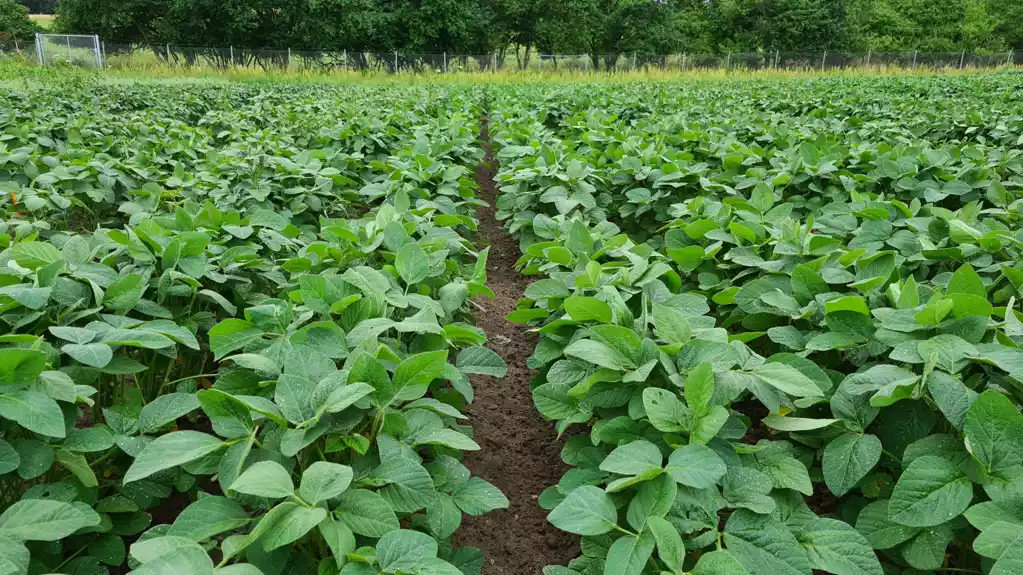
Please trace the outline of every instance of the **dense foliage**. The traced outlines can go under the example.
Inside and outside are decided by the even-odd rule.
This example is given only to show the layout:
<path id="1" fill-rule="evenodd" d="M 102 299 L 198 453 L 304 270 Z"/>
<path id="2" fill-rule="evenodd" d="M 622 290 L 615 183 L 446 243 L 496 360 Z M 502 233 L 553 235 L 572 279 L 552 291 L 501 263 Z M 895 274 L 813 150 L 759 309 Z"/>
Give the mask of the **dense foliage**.
<path id="1" fill-rule="evenodd" d="M 66 31 L 101 35 L 108 43 L 172 44 L 182 46 L 278 47 L 300 50 L 398 51 L 409 53 L 503 54 L 510 49 L 523 48 L 526 60 L 530 50 L 561 54 L 649 54 L 726 52 L 852 50 L 896 51 L 1023 50 L 1023 4 L 1015 0 L 574 0 L 421 0 L 60 0 L 58 26 Z"/>
<path id="2" fill-rule="evenodd" d="M 1023 83 L 1018 75 L 977 78 L 827 79 L 809 82 L 504 89 L 495 91 L 490 130 L 500 158 L 498 215 L 522 243 L 521 271 L 538 276 L 508 319 L 535 326 L 541 338 L 527 364 L 538 371 L 531 389 L 537 409 L 569 436 L 561 456 L 573 468 L 538 498 L 556 527 L 582 536 L 581 556 L 566 566 L 549 566 L 546 575 L 700 574 L 705 575 L 917 574 L 950 571 L 1004 575 L 1023 572 L 1023 348 L 1023 256 L 1020 223 L 1023 187 Z"/>
<path id="3" fill-rule="evenodd" d="M 477 515 L 508 505 L 502 493 L 461 464 L 462 452 L 478 449 L 462 410 L 473 397 L 470 374 L 504 375 L 505 365 L 472 322 L 468 298 L 486 294 L 486 252 L 461 237 L 476 228 L 473 168 L 483 153 L 476 141 L 475 100 L 457 91 L 348 89 L 324 87 L 248 88 L 228 85 L 38 86 L 27 91 L 6 91 L 0 121 L 0 188 L 5 212 L 0 257 L 0 381 L 0 480 L 4 498 L 0 524 L 0 573 L 355 574 L 478 575 L 484 558 L 477 549 L 450 544 L 464 514 Z"/>
<path id="4" fill-rule="evenodd" d="M 29 10 L 14 0 L 0 0 L 0 32 L 3 36 L 0 41 L 6 44 L 12 42 L 15 35 L 22 43 L 31 42 L 34 34 L 39 31 L 39 27 L 29 19 Z"/>

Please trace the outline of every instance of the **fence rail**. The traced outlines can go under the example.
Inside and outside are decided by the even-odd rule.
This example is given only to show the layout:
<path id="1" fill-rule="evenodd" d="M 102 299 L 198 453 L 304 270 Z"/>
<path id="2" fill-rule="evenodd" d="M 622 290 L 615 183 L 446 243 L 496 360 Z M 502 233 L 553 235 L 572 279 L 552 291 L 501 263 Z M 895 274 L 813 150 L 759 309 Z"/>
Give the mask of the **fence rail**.
<path id="1" fill-rule="evenodd" d="M 846 52 L 842 51 L 725 53 L 719 54 L 687 53 L 664 55 L 639 54 L 529 54 L 522 51 L 471 55 L 388 52 L 359 52 L 343 50 L 300 51 L 287 49 L 249 49 L 229 47 L 185 47 L 169 45 L 116 44 L 98 41 L 98 56 L 90 59 L 92 37 L 83 37 L 82 57 L 63 47 L 62 40 L 47 35 L 49 42 L 62 47 L 59 51 L 51 51 L 44 45 L 0 41 L 0 52 L 47 64 L 66 59 L 81 65 L 120 68 L 172 67 L 246 70 L 329 72 L 340 71 L 394 73 L 494 72 L 499 71 L 551 72 L 599 72 L 717 70 L 756 70 L 823 71 L 864 68 L 887 68 L 944 70 L 994 68 L 1023 64 L 1023 52 L 986 53 L 966 52 Z"/>

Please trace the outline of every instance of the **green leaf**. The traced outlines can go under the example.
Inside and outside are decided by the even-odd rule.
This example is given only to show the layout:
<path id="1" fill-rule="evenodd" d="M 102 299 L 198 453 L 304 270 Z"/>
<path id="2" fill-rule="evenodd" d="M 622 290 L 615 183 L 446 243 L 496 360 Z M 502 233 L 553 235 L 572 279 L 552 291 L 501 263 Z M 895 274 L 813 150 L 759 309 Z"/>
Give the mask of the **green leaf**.
<path id="1" fill-rule="evenodd" d="M 990 571 L 988 575 L 1015 575 L 1019 573 L 1023 573 L 1023 536 L 1019 536 L 1005 549 Z"/>
<path id="2" fill-rule="evenodd" d="M 741 509 L 732 514 L 725 527 L 724 540 L 729 552 L 735 555 L 744 568 L 753 575 L 811 575 L 812 567 L 805 551 L 786 526 L 768 516 L 756 514 L 746 509 Z"/>
<path id="3" fill-rule="evenodd" d="M 401 529 L 385 534 L 376 544 L 377 558 L 380 568 L 389 573 L 408 572 L 417 572 L 424 561 L 437 556 L 438 550 L 437 541 L 428 535 L 417 531 Z"/>
<path id="4" fill-rule="evenodd" d="M 785 416 L 769 415 L 761 420 L 764 424 L 773 429 L 780 431 L 792 432 L 811 431 L 824 428 L 838 422 L 838 419 L 816 419 Z"/>
<path id="5" fill-rule="evenodd" d="M 647 526 L 656 543 L 657 554 L 661 562 L 673 572 L 681 571 L 685 555 L 685 547 L 676 527 L 662 517 L 648 517 Z"/>
<path id="6" fill-rule="evenodd" d="M 64 438 L 66 433 L 63 412 L 56 401 L 38 392 L 25 390 L 9 393 L 0 394 L 0 417 L 14 421 L 28 430 L 44 435 L 57 438 Z"/>
<path id="7" fill-rule="evenodd" d="M 223 446 L 223 442 L 216 438 L 204 433 L 193 431 L 179 431 L 160 436 L 146 446 L 127 471 L 123 482 L 128 483 L 142 479 L 160 471 L 182 465 L 205 456 L 218 450 Z"/>
<path id="8" fill-rule="evenodd" d="M 183 393 L 170 393 L 156 398 L 150 403 L 143 407 L 139 416 L 139 428 L 142 433 L 151 433 L 199 408 L 199 400 L 195 394 Z"/>
<path id="9" fill-rule="evenodd" d="M 889 505 L 889 518 L 900 524 L 917 527 L 927 527 L 941 524 L 958 516 L 970 505 L 973 495 L 972 483 L 954 463 L 944 458 L 932 456 L 923 456 L 913 461 L 903 473 L 896 485 Z"/>
<path id="10" fill-rule="evenodd" d="M 565 310 L 573 320 L 578 322 L 593 321 L 604 324 L 610 324 L 613 320 L 612 308 L 605 302 L 593 297 L 577 296 L 573 296 L 566 299 L 563 304 Z"/>
<path id="11" fill-rule="evenodd" d="M 214 431 L 222 436 L 231 438 L 250 434 L 254 426 L 249 406 L 241 400 L 225 392 L 215 389 L 200 390 L 196 395 L 203 411 L 209 419 Z"/>
<path id="12" fill-rule="evenodd" d="M 601 463 L 599 468 L 604 471 L 625 475 L 636 475 L 654 469 L 661 469 L 662 455 L 657 446 L 649 442 L 641 440 L 622 445 L 614 449 Z"/>
<path id="13" fill-rule="evenodd" d="M 648 532 L 644 532 L 637 537 L 626 535 L 619 538 L 609 547 L 604 569 L 604 575 L 640 575 L 644 569 L 653 552 L 655 541 L 653 536 Z"/>
<path id="14" fill-rule="evenodd" d="M 55 500 L 35 499 L 27 499 L 13 503 L 0 517 L 0 535 L 7 538 L 24 541 L 58 541 L 85 527 L 99 525 L 100 517 L 86 505 L 76 505 Z"/>
<path id="15" fill-rule="evenodd" d="M 294 487 L 289 473 L 277 462 L 268 460 L 255 463 L 247 468 L 229 487 L 230 491 L 268 498 L 283 498 L 291 496 L 294 491 Z"/>
<path id="16" fill-rule="evenodd" d="M 347 562 L 347 554 L 355 551 L 357 545 L 355 536 L 351 530 L 342 521 L 335 520 L 329 516 L 318 525 L 319 530 L 335 559 L 336 564 L 339 568 Z"/>
<path id="17" fill-rule="evenodd" d="M 505 377 L 507 373 L 507 366 L 503 359 L 494 351 L 484 347 L 477 347 L 465 348 L 458 353 L 456 361 L 456 366 L 464 373 L 486 375 L 493 377 Z"/>
<path id="18" fill-rule="evenodd" d="M 230 318 L 215 325 L 209 332 L 210 349 L 214 352 L 215 359 L 219 359 L 231 352 L 242 348 L 262 338 L 264 331 L 250 322 L 234 318 Z"/>
<path id="19" fill-rule="evenodd" d="M 167 575 L 181 573 L 187 573 L 191 575 L 213 575 L 214 570 L 212 561 L 204 549 L 197 544 L 184 538 L 166 536 L 147 539 L 133 544 L 130 549 L 131 556 L 143 564 L 132 571 L 132 575 Z"/>
<path id="20" fill-rule="evenodd" d="M 46 368 L 46 356 L 43 352 L 35 350 L 15 348 L 2 348 L 0 352 L 0 385 L 28 385 L 35 381 Z"/>
<path id="21" fill-rule="evenodd" d="M 442 374 L 447 363 L 447 350 L 418 353 L 408 357 L 397 366 L 392 380 L 393 390 L 393 395 L 382 403 L 386 405 L 396 401 L 410 401 L 421 398 L 427 392 L 430 382 Z"/>
<path id="22" fill-rule="evenodd" d="M 861 481 L 873 468 L 879 460 L 882 450 L 882 445 L 880 439 L 871 434 L 846 433 L 831 441 L 823 451 L 822 462 L 822 469 L 825 482 L 830 490 L 837 496 L 845 495 Z"/>
<path id="23" fill-rule="evenodd" d="M 478 477 L 472 477 L 451 493 L 454 503 L 465 513 L 469 515 L 478 516 L 497 509 L 506 509 L 509 505 L 508 499 L 494 486 L 488 482 Z"/>
<path id="24" fill-rule="evenodd" d="M 665 470 L 669 474 L 680 484 L 698 489 L 703 489 L 713 486 L 727 471 L 725 464 L 715 452 L 706 446 L 697 444 L 691 444 L 676 449 L 669 457 Z"/>
<path id="25" fill-rule="evenodd" d="M 0 296 L 5 296 L 10 298 L 16 302 L 29 309 L 35 310 L 43 308 L 50 297 L 52 288 L 48 287 L 44 288 L 39 288 L 29 287 L 22 285 L 13 285 L 0 288 Z"/>
<path id="26" fill-rule="evenodd" d="M 345 491 L 351 483 L 353 476 L 353 471 L 349 466 L 322 461 L 316 461 L 304 471 L 300 483 L 299 496 L 308 503 L 314 505 L 322 501 L 335 498 Z"/>
<path id="27" fill-rule="evenodd" d="M 87 459 L 82 454 L 73 453 L 65 449 L 57 449 L 55 456 L 55 461 L 70 471 L 81 483 L 86 488 L 98 487 L 98 480 L 95 474 L 89 466 Z"/>
<path id="28" fill-rule="evenodd" d="M 683 344 L 691 338 L 692 329 L 685 315 L 675 308 L 655 303 L 653 306 L 653 322 L 658 335 L 670 344 Z"/>
<path id="29" fill-rule="evenodd" d="M 113 350 L 107 343 L 89 343 L 87 344 L 68 344 L 63 346 L 61 350 L 77 361 L 91 367 L 100 368 L 106 367 L 113 358 Z"/>
<path id="30" fill-rule="evenodd" d="M 615 349 L 602 343 L 587 339 L 580 339 L 567 346 L 563 352 L 565 356 L 572 357 L 609 369 L 621 371 L 635 368 L 635 364 Z"/>
<path id="31" fill-rule="evenodd" d="M 123 539 L 117 535 L 111 534 L 106 534 L 94 539 L 88 544 L 87 550 L 90 556 L 95 557 L 104 563 L 111 566 L 118 566 L 122 564 L 126 558 L 127 552 Z"/>
<path id="32" fill-rule="evenodd" d="M 121 311 L 130 309 L 139 301 L 146 289 L 146 285 L 143 277 L 136 274 L 130 274 L 125 276 L 120 277 L 107 287 L 103 301 L 103 305 L 108 308 Z"/>
<path id="33" fill-rule="evenodd" d="M 920 529 L 892 522 L 889 518 L 889 500 L 871 502 L 860 511 L 856 523 L 856 530 L 864 536 L 871 547 L 875 549 L 890 549 L 912 538 Z"/>
<path id="34" fill-rule="evenodd" d="M 1021 536 L 1019 524 L 1003 521 L 996 521 L 984 529 L 976 538 L 973 543 L 973 548 L 980 556 L 996 559 L 1000 557 L 1010 545 Z"/>
<path id="35" fill-rule="evenodd" d="M 62 254 L 56 247 L 49 243 L 45 242 L 28 241 L 26 242 L 19 242 L 12 247 L 10 252 L 11 256 L 19 266 L 33 270 L 53 263 L 62 259 Z"/>
<path id="36" fill-rule="evenodd" d="M 959 293 L 973 295 L 986 300 L 987 294 L 983 281 L 973 268 L 968 264 L 963 264 L 953 275 L 946 287 L 946 294 L 955 294 Z"/>
<path id="37" fill-rule="evenodd" d="M 704 414 L 709 407 L 714 391 L 714 377 L 712 364 L 708 362 L 702 362 L 690 370 L 686 378 L 684 386 L 684 394 L 689 407 L 697 414 Z"/>
<path id="38" fill-rule="evenodd" d="M 259 539 L 262 543 L 262 548 L 266 551 L 270 551 L 292 543 L 296 541 L 314 528 L 326 518 L 328 513 L 325 508 L 307 508 L 291 502 L 283 502 L 276 506 L 263 516 L 251 533 L 252 540 Z"/>
<path id="39" fill-rule="evenodd" d="M 201 542 L 222 533 L 233 530 L 246 525 L 251 521 L 241 504 L 225 497 L 208 495 L 202 497 L 185 508 L 175 519 L 166 533 L 169 536 L 183 537 L 197 542 Z"/>
<path id="40" fill-rule="evenodd" d="M 647 417 L 655 428 L 666 433 L 678 433 L 688 431 L 691 425 L 692 415 L 689 408 L 679 400 L 675 393 L 661 388 L 649 387 L 643 390 L 642 398 Z"/>
<path id="41" fill-rule="evenodd" d="M 410 242 L 401 247 L 396 255 L 395 266 L 401 278 L 405 281 L 406 285 L 416 284 L 422 281 L 428 277 L 430 270 L 430 258 L 418 244 Z"/>
<path id="42" fill-rule="evenodd" d="M 751 373 L 762 381 L 784 393 L 798 398 L 809 397 L 823 397 L 823 392 L 812 380 L 790 365 L 778 362 L 761 364 L 753 369 Z"/>
<path id="43" fill-rule="evenodd" d="M 983 466 L 988 475 L 1000 470 L 1019 464 L 1023 457 L 1023 416 L 1011 400 L 996 391 L 988 390 L 981 394 L 969 407 L 963 428 L 966 448 Z"/>
<path id="44" fill-rule="evenodd" d="M 339 519 L 344 523 L 356 534 L 368 537 L 378 538 L 389 532 L 401 528 L 394 511 L 383 498 L 374 492 L 361 489 L 354 489 L 343 492 L 335 511 Z"/>
<path id="45" fill-rule="evenodd" d="M 617 511 L 611 498 L 601 489 L 591 486 L 582 486 L 572 491 L 547 517 L 550 522 L 561 530 L 581 535 L 601 535 L 614 529 L 617 523 Z"/>
<path id="46" fill-rule="evenodd" d="M 702 554 L 690 575 L 749 575 L 749 571 L 746 570 L 736 556 L 728 551 L 720 550 Z"/>
<path id="47" fill-rule="evenodd" d="M 813 568 L 838 575 L 883 575 L 880 562 L 865 538 L 848 524 L 834 519 L 821 518 L 804 525 L 797 538 L 804 548 Z"/>

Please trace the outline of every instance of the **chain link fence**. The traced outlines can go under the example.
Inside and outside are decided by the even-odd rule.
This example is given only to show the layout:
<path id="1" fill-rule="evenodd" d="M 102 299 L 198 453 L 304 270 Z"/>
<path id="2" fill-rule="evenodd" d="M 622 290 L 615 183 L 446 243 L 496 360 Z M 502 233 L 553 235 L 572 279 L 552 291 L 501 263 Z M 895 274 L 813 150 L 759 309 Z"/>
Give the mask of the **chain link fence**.
<path id="1" fill-rule="evenodd" d="M 753 71 L 774 70 L 797 71 L 830 71 L 850 69 L 916 69 L 941 71 L 961 69 L 989 69 L 1023 64 L 1023 52 L 983 53 L 961 51 L 945 53 L 913 52 L 765 52 L 710 54 L 692 53 L 657 55 L 636 53 L 563 55 L 508 51 L 500 53 L 467 55 L 388 52 L 359 52 L 343 50 L 300 51 L 287 49 L 247 49 L 230 47 L 185 47 L 169 45 L 116 44 L 103 42 L 94 36 L 78 36 L 39 34 L 33 44 L 0 35 L 0 52 L 46 65 L 66 61 L 86 66 L 125 69 L 165 68 L 319 73 L 356 72 L 419 74 L 425 73 L 518 71 L 543 73 L 564 72 L 586 73 L 591 72 L 614 73 L 637 71 Z"/>

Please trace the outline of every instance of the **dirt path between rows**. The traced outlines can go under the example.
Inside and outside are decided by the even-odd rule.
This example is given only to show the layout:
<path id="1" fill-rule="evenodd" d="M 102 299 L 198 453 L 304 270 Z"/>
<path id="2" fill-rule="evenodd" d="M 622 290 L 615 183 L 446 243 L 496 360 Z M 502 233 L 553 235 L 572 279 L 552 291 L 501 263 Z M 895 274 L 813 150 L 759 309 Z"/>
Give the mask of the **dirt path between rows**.
<path id="1" fill-rule="evenodd" d="M 524 327 L 504 320 L 532 279 L 517 272 L 514 265 L 520 254 L 517 241 L 507 235 L 494 216 L 494 208 L 479 208 L 480 229 L 476 239 L 478 247 L 491 246 L 488 263 L 488 285 L 495 293 L 495 300 L 480 299 L 475 323 L 488 334 L 490 347 L 499 353 L 509 365 L 505 378 L 474 377 L 475 398 L 468 411 L 481 450 L 467 454 L 466 464 L 472 472 L 495 484 L 510 499 L 509 509 L 489 513 L 481 517 L 466 517 L 456 536 L 458 544 L 480 547 L 487 556 L 482 575 L 540 575 L 543 565 L 564 564 L 578 554 L 578 541 L 572 536 L 558 530 L 545 521 L 546 512 L 537 505 L 537 498 L 544 489 L 557 483 L 568 468 L 560 459 L 562 442 L 557 439 L 552 423 L 544 420 L 535 409 L 529 387 L 531 374 L 525 363 L 536 345 L 537 338 Z M 488 154 L 484 163 L 477 167 L 476 176 L 482 199 L 491 206 L 495 206 L 497 189 L 492 178 L 497 170 L 489 148 L 487 121 L 485 117 L 481 121 L 481 140 Z"/>

